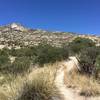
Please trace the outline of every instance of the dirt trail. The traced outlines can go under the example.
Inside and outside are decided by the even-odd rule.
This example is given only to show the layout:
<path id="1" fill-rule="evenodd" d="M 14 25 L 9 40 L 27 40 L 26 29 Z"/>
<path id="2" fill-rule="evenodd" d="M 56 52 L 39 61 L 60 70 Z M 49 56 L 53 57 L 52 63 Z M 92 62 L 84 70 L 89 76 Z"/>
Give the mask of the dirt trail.
<path id="1" fill-rule="evenodd" d="M 80 97 L 74 94 L 70 89 L 66 87 L 66 84 L 65 86 L 63 79 L 64 81 L 64 73 L 62 69 L 59 69 L 58 74 L 56 78 L 56 82 L 55 80 L 56 85 L 64 99 L 65 100 L 87 100 L 82 97 Z"/>
<path id="2" fill-rule="evenodd" d="M 59 91 L 63 98 L 62 100 L 100 100 L 100 97 L 88 97 L 88 98 L 84 96 L 81 96 L 76 92 L 72 89 L 66 87 L 66 85 L 64 83 L 64 70 L 62 66 L 57 72 L 57 77 L 56 75 L 55 83 Z M 32 80 L 33 77 L 31 76 L 35 75 L 33 74 L 38 72 L 38 71 L 37 67 L 36 69 L 33 69 L 31 73 L 28 75 L 28 79 L 31 80 Z M 71 63 L 72 58 L 70 61 L 71 67 L 73 63 L 73 60 Z M 60 100 L 58 99 L 53 99 L 56 100 Z M 69 66 L 69 62 L 68 60 L 68 64 Z M 71 70 L 69 69 L 68 69 L 69 71 Z M 66 63 L 67 65 L 67 62 Z"/>
<path id="3" fill-rule="evenodd" d="M 56 78 L 55 83 L 60 92 L 61 95 L 63 96 L 64 100 L 100 100 L 100 97 L 89 97 L 81 96 L 77 93 L 71 89 L 66 87 L 66 85 L 64 83 L 64 71 L 61 67 L 58 71 Z"/>

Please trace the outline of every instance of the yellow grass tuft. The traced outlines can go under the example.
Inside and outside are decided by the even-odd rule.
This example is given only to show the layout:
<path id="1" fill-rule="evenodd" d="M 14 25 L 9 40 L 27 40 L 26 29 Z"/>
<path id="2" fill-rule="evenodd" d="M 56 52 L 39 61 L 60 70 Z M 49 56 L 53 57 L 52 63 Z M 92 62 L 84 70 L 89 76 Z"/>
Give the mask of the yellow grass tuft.
<path id="1" fill-rule="evenodd" d="M 0 100 L 48 100 L 52 98 L 53 97 L 58 97 L 58 93 L 59 94 L 54 82 L 55 81 L 56 73 L 57 70 L 55 66 L 57 65 L 55 64 L 56 65 L 49 64 L 48 65 L 44 65 L 44 67 L 40 68 L 35 68 L 31 71 L 33 72 L 28 73 L 24 76 L 17 76 L 16 79 L 10 82 L 6 82 L 1 86 L 0 87 Z"/>
<path id="2" fill-rule="evenodd" d="M 80 73 L 72 73 L 71 75 L 67 77 L 67 74 L 65 74 L 64 80 L 67 87 L 73 88 L 81 94 L 79 95 L 88 96 L 95 96 L 100 95 L 100 85 L 97 80 L 94 79 L 94 78 L 79 74 Z"/>

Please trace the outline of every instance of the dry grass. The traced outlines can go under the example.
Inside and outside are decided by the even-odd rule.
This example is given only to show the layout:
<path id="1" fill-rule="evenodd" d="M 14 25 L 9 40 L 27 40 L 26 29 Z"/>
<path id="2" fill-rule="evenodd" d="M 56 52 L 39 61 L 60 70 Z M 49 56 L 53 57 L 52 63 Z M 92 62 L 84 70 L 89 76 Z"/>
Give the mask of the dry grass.
<path id="1" fill-rule="evenodd" d="M 54 83 L 56 74 L 56 69 L 55 69 L 49 65 L 45 65 L 43 68 L 39 68 L 38 70 L 38 68 L 33 71 L 32 72 L 28 77 L 29 81 L 24 87 L 21 95 L 18 100 L 29 100 L 30 97 L 30 100 L 48 100 L 55 96 L 57 96 L 57 92 L 58 94 L 56 87 Z"/>
<path id="2" fill-rule="evenodd" d="M 31 73 L 27 74 L 26 75 L 22 77 L 23 76 L 17 76 L 16 79 L 10 82 L 6 82 L 1 86 L 0 87 L 0 100 L 48 100 L 53 98 L 51 97 L 58 97 L 58 93 L 59 94 L 57 89 L 54 83 L 57 69 L 53 66 L 58 66 L 55 64 L 56 65 L 52 65 L 48 64 L 50 65 L 44 65 L 44 67 L 43 68 L 39 68 L 33 69 Z"/>
<path id="3" fill-rule="evenodd" d="M 0 83 L 0 100 L 52 100 L 52 97 L 55 97 L 60 98 L 59 93 L 55 85 L 55 80 L 56 74 L 60 64 L 59 62 L 54 63 L 56 64 L 52 64 L 44 65 L 44 67 L 38 68 L 33 68 L 31 72 L 30 73 L 26 73 L 24 76 L 20 76 L 20 75 L 15 78 L 17 79 L 13 79 L 13 76 L 10 76 L 10 82 L 8 77 L 4 76 L 3 80 L 5 80 L 2 85 Z M 65 72 L 65 75 L 64 80 L 68 88 L 69 87 L 74 88 L 73 90 L 77 91 L 82 95 L 89 96 L 93 96 L 100 95 L 100 85 L 97 81 L 92 78 L 87 77 L 79 74 L 77 73 L 72 73 L 71 75 L 67 75 Z"/>
<path id="4" fill-rule="evenodd" d="M 10 82 L 11 81 L 7 81 L 2 85 L 0 87 L 0 100 L 14 100 L 15 96 L 16 98 L 18 94 L 19 95 L 25 81 L 24 77 L 18 76 L 17 75 L 16 79 L 15 79 Z"/>
<path id="5" fill-rule="evenodd" d="M 100 85 L 97 80 L 93 79 L 92 77 L 88 77 L 84 75 L 78 74 L 80 73 L 72 73 L 70 76 L 65 73 L 65 79 L 64 77 L 65 83 L 67 86 L 67 87 L 72 88 L 74 88 L 80 95 L 87 96 L 96 96 L 100 95 Z"/>

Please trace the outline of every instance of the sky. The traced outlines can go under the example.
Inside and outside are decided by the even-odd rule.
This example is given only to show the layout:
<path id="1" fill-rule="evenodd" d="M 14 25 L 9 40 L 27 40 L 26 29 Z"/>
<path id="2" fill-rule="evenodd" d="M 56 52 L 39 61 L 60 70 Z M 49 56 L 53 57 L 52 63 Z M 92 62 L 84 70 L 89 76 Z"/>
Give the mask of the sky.
<path id="1" fill-rule="evenodd" d="M 25 26 L 30 28 L 37 29 L 42 29 L 52 31 L 59 31 L 72 32 L 88 34 L 93 34 L 100 35 L 100 0 L 0 0 L 0 25 L 11 24 L 9 23 L 15 22 L 20 23 Z"/>

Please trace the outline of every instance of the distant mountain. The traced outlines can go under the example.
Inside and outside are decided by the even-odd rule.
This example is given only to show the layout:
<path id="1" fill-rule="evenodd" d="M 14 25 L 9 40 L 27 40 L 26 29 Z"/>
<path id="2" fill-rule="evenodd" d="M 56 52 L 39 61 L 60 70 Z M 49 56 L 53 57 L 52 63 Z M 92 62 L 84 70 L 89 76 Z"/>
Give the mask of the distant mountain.
<path id="1" fill-rule="evenodd" d="M 42 42 L 40 41 L 45 41 L 50 44 L 58 46 L 61 46 L 62 43 L 69 42 L 71 41 L 75 38 L 79 36 L 80 37 L 90 38 L 98 43 L 99 41 L 100 43 L 100 37 L 88 35 L 81 35 L 69 32 L 51 32 L 43 30 L 37 29 L 33 29 L 27 28 L 20 24 L 17 23 L 13 23 L 8 25 L 2 26 L 0 26 L 0 45 L 9 46 L 7 47 L 12 46 L 25 46 L 38 45 L 38 43 Z"/>

